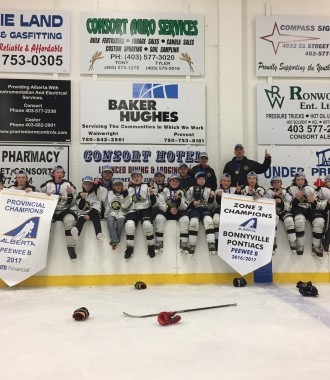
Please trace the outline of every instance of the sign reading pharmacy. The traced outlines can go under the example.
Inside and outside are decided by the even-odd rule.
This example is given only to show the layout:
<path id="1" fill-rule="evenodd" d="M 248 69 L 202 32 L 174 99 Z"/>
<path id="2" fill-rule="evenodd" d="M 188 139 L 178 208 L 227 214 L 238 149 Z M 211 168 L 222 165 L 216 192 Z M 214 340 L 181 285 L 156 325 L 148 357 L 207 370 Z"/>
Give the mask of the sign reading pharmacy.
<path id="1" fill-rule="evenodd" d="M 328 85 L 316 84 L 299 84 L 295 85 L 285 84 L 276 85 L 269 84 L 265 85 L 258 85 L 257 90 L 257 118 L 258 144 L 300 145 L 330 145 L 330 91 Z"/>
<path id="2" fill-rule="evenodd" d="M 275 225 L 276 221 L 275 208 L 275 201 L 272 199 L 266 199 L 262 198 L 255 200 L 251 197 L 228 194 L 223 194 L 222 196 L 219 232 L 219 240 L 218 255 L 228 264 L 243 276 L 269 263 L 272 257 L 272 250 L 275 233 Z"/>
<path id="3" fill-rule="evenodd" d="M 80 13 L 80 73 L 85 74 L 123 74 L 146 75 L 186 75 L 195 76 L 204 74 L 204 20 L 202 16 L 191 14 L 164 14 L 142 13 L 133 14 L 119 13 Z"/>
<path id="4" fill-rule="evenodd" d="M 81 143 L 146 144 L 191 145 L 205 145 L 205 86 L 201 83 L 177 83 L 170 84 L 158 83 L 148 83 L 97 81 L 81 83 L 81 107 L 80 111 L 81 129 Z"/>
<path id="5" fill-rule="evenodd" d="M 324 77 L 329 77 L 330 71 L 330 66 L 329 62 L 330 54 L 330 17 L 302 17 L 280 16 L 260 16 L 256 18 L 256 76 Z"/>

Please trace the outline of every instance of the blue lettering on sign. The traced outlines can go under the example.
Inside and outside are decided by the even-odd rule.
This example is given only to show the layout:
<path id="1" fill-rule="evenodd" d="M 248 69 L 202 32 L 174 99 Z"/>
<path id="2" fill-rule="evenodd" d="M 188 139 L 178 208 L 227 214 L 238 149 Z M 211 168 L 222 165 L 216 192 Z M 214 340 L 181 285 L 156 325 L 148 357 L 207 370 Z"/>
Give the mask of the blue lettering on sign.
<path id="1" fill-rule="evenodd" d="M 293 177 L 297 172 L 301 172 L 305 170 L 304 169 L 303 167 L 294 167 L 276 166 L 271 166 L 265 173 L 265 178 L 271 179 L 273 176 L 278 176 L 282 178 Z"/>

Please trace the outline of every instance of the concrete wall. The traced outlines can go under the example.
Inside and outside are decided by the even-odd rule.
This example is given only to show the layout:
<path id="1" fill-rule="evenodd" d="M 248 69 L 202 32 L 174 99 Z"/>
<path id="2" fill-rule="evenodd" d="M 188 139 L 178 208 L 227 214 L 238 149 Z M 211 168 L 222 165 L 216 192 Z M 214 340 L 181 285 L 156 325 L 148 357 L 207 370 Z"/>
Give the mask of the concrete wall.
<path id="1" fill-rule="evenodd" d="M 79 36 L 78 29 L 79 11 L 110 11 L 199 13 L 205 16 L 205 77 L 186 78 L 168 77 L 163 80 L 202 82 L 206 84 L 207 92 L 206 106 L 207 124 L 207 149 L 210 163 L 217 173 L 221 173 L 226 162 L 232 158 L 234 145 L 238 142 L 244 143 L 248 158 L 257 159 L 256 130 L 256 85 L 267 81 L 267 78 L 257 78 L 254 73 L 255 49 L 254 22 L 256 15 L 289 15 L 322 16 L 330 14 L 330 2 L 326 0 L 273 0 L 268 2 L 260 0 L 167 0 L 111 1 L 83 0 L 14 0 L 9 3 L 1 3 L 2 8 L 23 9 L 59 9 L 71 12 L 71 75 L 52 75 L 12 74 L 0 73 L 0 78 L 67 79 L 72 80 L 72 138 L 70 163 L 71 179 L 75 184 L 80 184 L 79 171 L 79 86 L 81 81 L 92 80 L 126 80 L 124 76 L 113 77 L 81 76 L 79 72 Z M 74 264 L 68 257 L 64 240 L 64 231 L 61 223 L 55 223 L 52 227 L 48 253 L 48 266 L 36 276 L 24 282 L 25 285 L 129 283 L 141 278 L 154 283 L 166 283 L 186 282 L 197 283 L 208 282 L 213 283 L 230 281 L 237 276 L 230 267 L 219 258 L 210 256 L 207 251 L 204 229 L 200 229 L 196 253 L 193 258 L 180 253 L 178 249 L 178 228 L 174 222 L 169 222 L 166 227 L 164 252 L 151 261 L 147 256 L 144 236 L 139 228 L 135 257 L 127 263 L 123 258 L 125 244 L 113 253 L 107 241 L 102 244 L 97 242 L 91 225 L 86 224 L 77 248 L 78 258 Z M 273 259 L 274 281 L 292 281 L 310 279 L 329 281 L 329 260 L 327 256 L 322 259 L 312 258 L 310 249 L 306 248 L 304 256 L 298 257 L 291 253 L 282 225 L 280 224 L 278 238 L 279 249 Z M 308 226 L 306 245 L 311 246 L 311 232 Z M 279 78 L 278 82 L 290 82 L 290 78 Z M 302 79 L 298 82 L 304 82 L 309 80 Z M 252 276 L 247 277 L 252 282 Z"/>

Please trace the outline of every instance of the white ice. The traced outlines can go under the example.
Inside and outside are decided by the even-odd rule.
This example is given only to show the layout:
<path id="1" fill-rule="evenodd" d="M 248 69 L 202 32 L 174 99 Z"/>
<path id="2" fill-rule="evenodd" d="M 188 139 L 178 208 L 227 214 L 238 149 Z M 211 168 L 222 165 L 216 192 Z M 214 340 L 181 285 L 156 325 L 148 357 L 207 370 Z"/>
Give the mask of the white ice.
<path id="1" fill-rule="evenodd" d="M 70 288 L 66 287 L 0 290 L 0 349 L 1 355 L 0 380 L 41 380 L 130 379 L 140 380 L 211 379 L 238 380 L 242 379 L 267 380 L 278 379 L 321 380 L 330 378 L 330 286 L 326 284 L 316 284 L 320 295 L 317 299 L 300 296 L 295 284 L 287 285 L 249 285 L 243 288 L 235 288 L 230 285 L 204 285 L 150 286 L 145 290 L 136 290 L 133 286 L 91 287 Z M 123 311 L 135 314 L 145 314 L 225 304 L 238 303 L 236 307 L 223 308 L 185 313 L 181 314 L 182 319 L 177 325 L 163 326 L 159 325 L 156 317 L 137 319 L 124 316 Z M 77 322 L 72 319 L 73 310 L 82 306 L 88 307 L 90 318 L 83 322 Z"/>

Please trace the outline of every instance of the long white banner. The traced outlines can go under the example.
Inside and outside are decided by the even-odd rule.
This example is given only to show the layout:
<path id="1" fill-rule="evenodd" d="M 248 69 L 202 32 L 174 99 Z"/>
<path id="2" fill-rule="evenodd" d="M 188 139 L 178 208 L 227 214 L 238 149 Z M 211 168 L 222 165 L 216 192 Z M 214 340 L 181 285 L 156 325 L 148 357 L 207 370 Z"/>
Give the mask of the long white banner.
<path id="1" fill-rule="evenodd" d="M 12 286 L 30 277 L 41 270 L 46 266 L 47 254 L 51 220 L 57 203 L 58 196 L 44 194 L 33 192 L 27 193 L 21 190 L 7 189 L 3 189 L 0 193 L 0 213 L 2 221 L 0 225 L 0 278 L 10 286 Z"/>
<path id="2" fill-rule="evenodd" d="M 228 194 L 223 194 L 222 199 L 220 220 L 218 254 L 223 260 L 243 276 L 269 263 L 272 257 L 272 250 L 275 233 L 275 225 L 276 221 L 275 212 L 275 200 L 262 198 L 255 200 L 251 197 Z"/>

